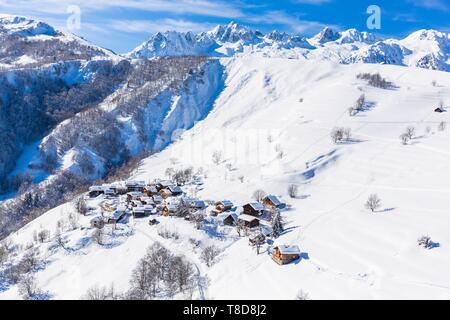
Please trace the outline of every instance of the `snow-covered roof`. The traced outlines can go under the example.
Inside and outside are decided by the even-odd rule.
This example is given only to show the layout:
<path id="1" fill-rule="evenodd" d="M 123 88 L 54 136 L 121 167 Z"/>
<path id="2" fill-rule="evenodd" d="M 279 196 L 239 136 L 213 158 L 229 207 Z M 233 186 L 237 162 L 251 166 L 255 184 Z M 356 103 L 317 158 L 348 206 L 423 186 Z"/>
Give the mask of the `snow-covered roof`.
<path id="1" fill-rule="evenodd" d="M 145 210 L 143 206 L 141 207 L 133 207 L 133 212 L 136 213 L 143 213 Z"/>
<path id="2" fill-rule="evenodd" d="M 173 193 L 181 193 L 183 192 L 181 188 L 179 186 L 171 185 L 172 186 L 168 186 L 169 191 Z"/>
<path id="3" fill-rule="evenodd" d="M 119 211 L 117 210 L 113 212 L 110 216 L 110 218 L 115 219 L 116 219 L 116 220 L 120 218 L 124 215 L 124 211 Z"/>
<path id="4" fill-rule="evenodd" d="M 162 196 L 158 195 L 155 195 L 152 197 L 155 202 L 159 202 L 163 201 L 163 200 Z"/>
<path id="5" fill-rule="evenodd" d="M 279 199 L 279 198 L 274 195 L 268 195 L 266 198 L 272 202 L 275 206 L 279 206 L 283 204 Z"/>
<path id="6" fill-rule="evenodd" d="M 157 190 L 155 186 L 146 186 L 144 189 L 152 193 L 157 193 Z"/>
<path id="7" fill-rule="evenodd" d="M 256 211 L 261 211 L 265 210 L 265 208 L 262 203 L 256 202 L 251 203 L 247 204 L 249 205 Z"/>
<path id="8" fill-rule="evenodd" d="M 99 191 L 104 191 L 104 188 L 101 186 L 91 186 L 90 188 L 89 186 L 89 190 L 90 192 Z"/>
<path id="9" fill-rule="evenodd" d="M 224 201 L 219 201 L 218 204 L 221 204 L 226 207 L 233 207 L 233 203 L 229 200 L 222 200 Z"/>
<path id="10" fill-rule="evenodd" d="M 290 246 L 286 245 L 282 245 L 278 246 L 280 253 L 285 254 L 295 254 L 300 255 L 301 252 L 300 251 L 299 247 L 295 245 Z"/>
<path id="11" fill-rule="evenodd" d="M 139 197 L 143 196 L 143 193 L 141 192 L 131 192 L 127 193 L 127 194 L 133 197 Z"/>
<path id="12" fill-rule="evenodd" d="M 133 186 L 143 187 L 145 186 L 145 182 L 143 181 L 128 180 L 127 182 L 126 180 L 126 186 L 134 187 Z"/>
<path id="13" fill-rule="evenodd" d="M 148 204 L 154 204 L 154 201 L 152 197 L 142 197 L 139 199 L 143 202 L 146 202 Z"/>
<path id="14" fill-rule="evenodd" d="M 127 210 L 127 206 L 123 204 L 120 204 L 119 206 L 118 204 L 117 211 L 120 211 L 125 212 Z"/>
<path id="15" fill-rule="evenodd" d="M 238 219 L 241 220 L 248 222 L 254 221 L 255 220 L 259 220 L 255 217 L 250 215 L 244 214 L 242 214 L 238 216 Z"/>
<path id="16" fill-rule="evenodd" d="M 218 220 L 223 222 L 226 219 L 231 216 L 235 222 L 236 220 L 237 222 L 238 218 L 237 214 L 228 212 L 220 214 L 217 217 Z"/>
<path id="17" fill-rule="evenodd" d="M 167 187 L 174 185 L 173 181 L 167 180 L 161 180 L 157 181 L 158 184 L 166 188 Z"/>

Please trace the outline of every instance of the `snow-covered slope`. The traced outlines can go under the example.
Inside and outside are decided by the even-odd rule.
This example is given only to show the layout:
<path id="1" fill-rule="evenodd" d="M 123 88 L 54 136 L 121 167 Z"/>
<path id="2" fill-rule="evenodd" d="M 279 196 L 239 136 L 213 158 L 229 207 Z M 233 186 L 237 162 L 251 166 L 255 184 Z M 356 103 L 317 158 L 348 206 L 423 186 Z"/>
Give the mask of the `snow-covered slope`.
<path id="1" fill-rule="evenodd" d="M 289 59 L 261 58 L 258 54 L 221 60 L 227 75 L 226 84 L 210 114 L 163 151 L 146 159 L 132 177 L 150 182 L 153 178 L 164 178 L 167 167 L 203 169 L 204 181 L 203 189 L 195 192 L 200 198 L 215 200 L 229 199 L 241 206 L 250 201 L 253 191 L 260 189 L 281 196 L 293 209 L 281 212 L 286 224 L 286 231 L 274 244 L 295 244 L 301 248 L 302 258 L 294 264 L 279 266 L 265 253 L 259 255 L 249 246 L 247 238 L 238 238 L 235 230 L 216 228 L 199 231 L 183 219 L 158 217 L 162 226 L 178 230 L 180 239 L 164 239 L 144 220 L 120 224 L 111 245 L 102 247 L 92 242 L 89 217 L 79 217 L 80 228 L 71 231 L 66 227 L 63 235 L 68 241 L 69 251 L 47 244 L 37 245 L 48 262 L 36 275 L 39 286 L 54 298 L 78 298 L 94 285 L 108 286 L 113 282 L 117 290 L 126 290 L 132 270 L 148 245 L 158 241 L 175 253 L 184 255 L 196 265 L 200 276 L 210 279 L 194 294 L 194 298 L 225 299 L 294 299 L 300 289 L 314 299 L 450 299 L 450 244 L 448 207 L 450 170 L 449 131 L 438 131 L 439 122 L 449 122 L 449 113 L 433 113 L 440 99 L 448 103 L 450 96 L 450 78 L 448 73 L 396 66 L 360 64 L 350 66 L 330 62 L 302 61 Z M 32 241 L 34 231 L 46 228 L 54 234 L 58 220 L 75 211 L 70 203 L 45 214 L 11 236 L 11 240 L 26 247 Z M 224 250 L 217 263 L 209 269 L 199 258 L 200 252 L 193 247 L 189 238 L 200 240 L 200 248 L 213 243 Z M 378 73 L 395 84 L 395 88 L 386 90 L 370 87 L 356 76 L 362 72 Z M 353 137 L 349 142 L 336 145 L 329 139 L 333 127 L 351 127 Z M 351 117 L 346 110 L 364 93 L 370 103 L 370 109 Z M 376 192 L 382 200 L 381 210 L 372 214 L 363 207 L 367 197 Z M 428 251 L 417 246 L 417 238 L 429 234 L 440 246 Z M 409 125 L 416 127 L 416 137 L 407 145 L 401 145 L 399 137 Z M 0 298 L 14 298 L 18 295 L 16 286 L 7 286 L 0 294 Z M 289 198 L 287 188 L 290 183 L 301 187 L 298 199 Z M 211 159 L 215 151 L 221 151 L 223 162 L 217 165 Z"/>
<path id="2" fill-rule="evenodd" d="M 354 63 L 377 63 L 412 66 L 435 70 L 450 71 L 450 62 L 449 35 L 435 30 L 421 30 L 414 33 L 402 40 L 392 39 L 384 39 L 376 35 L 351 29 L 340 32 L 327 27 L 317 35 L 309 39 L 274 31 L 265 35 L 258 31 L 254 31 L 231 21 L 229 25 L 220 25 L 208 32 L 200 33 L 196 35 L 191 32 L 183 33 L 172 31 L 164 33 L 158 33 L 126 56 L 133 58 L 152 58 L 160 56 L 198 55 L 229 56 L 244 53 L 252 54 L 259 53 L 264 56 L 319 60 L 329 60 L 345 64 Z"/>

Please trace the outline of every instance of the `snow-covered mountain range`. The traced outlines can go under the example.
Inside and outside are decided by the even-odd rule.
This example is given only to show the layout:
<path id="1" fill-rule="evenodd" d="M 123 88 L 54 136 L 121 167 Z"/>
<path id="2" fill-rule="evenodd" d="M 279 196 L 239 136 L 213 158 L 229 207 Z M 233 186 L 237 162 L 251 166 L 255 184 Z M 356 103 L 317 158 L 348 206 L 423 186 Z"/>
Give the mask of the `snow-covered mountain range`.
<path id="1" fill-rule="evenodd" d="M 343 31 L 335 31 L 327 27 L 317 35 L 308 39 L 295 35 L 273 31 L 267 34 L 262 33 L 233 22 L 227 25 L 220 25 L 210 31 L 197 34 L 190 32 L 185 33 L 172 31 L 156 34 L 127 55 L 132 58 L 152 58 L 162 56 L 200 55 L 219 56 L 231 56 L 238 53 L 258 53 L 273 57 L 287 57 L 305 59 L 330 60 L 345 64 L 361 62 L 366 63 L 378 63 L 420 67 L 429 69 L 446 71 L 450 71 L 450 41 L 449 34 L 432 30 L 420 30 L 401 40 L 393 39 L 384 39 L 376 35 L 354 29 Z"/>

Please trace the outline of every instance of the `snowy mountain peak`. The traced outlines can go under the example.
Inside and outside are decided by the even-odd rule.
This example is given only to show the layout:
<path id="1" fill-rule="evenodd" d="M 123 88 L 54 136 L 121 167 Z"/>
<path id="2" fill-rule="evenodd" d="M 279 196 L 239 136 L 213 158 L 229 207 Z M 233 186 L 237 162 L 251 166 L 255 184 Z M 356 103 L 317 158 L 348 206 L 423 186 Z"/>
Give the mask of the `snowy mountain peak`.
<path id="1" fill-rule="evenodd" d="M 245 43 L 252 43 L 259 39 L 263 35 L 258 31 L 254 31 L 247 27 L 239 24 L 235 22 L 231 22 L 227 25 L 219 25 L 212 30 L 208 33 L 212 38 L 220 43 L 235 43 L 241 41 Z"/>
<path id="2" fill-rule="evenodd" d="M 380 41 L 384 40 L 382 38 L 370 33 L 366 32 L 361 32 L 356 29 L 352 28 L 347 30 L 340 33 L 340 38 L 336 41 L 341 44 L 359 42 L 370 44 L 373 44 L 379 41 Z"/>
<path id="3" fill-rule="evenodd" d="M 322 31 L 313 38 L 316 43 L 323 44 L 329 42 L 338 40 L 341 36 L 341 33 L 335 31 L 329 27 L 325 27 Z"/>
<path id="4" fill-rule="evenodd" d="M 54 28 L 47 24 L 43 22 L 37 21 L 23 17 L 7 15 L 0 15 L 0 33 L 4 33 L 12 35 L 23 36 L 34 36 L 41 35 L 56 36 L 58 33 Z"/>
<path id="5" fill-rule="evenodd" d="M 420 41 L 428 40 L 440 42 L 448 42 L 449 40 L 449 34 L 444 33 L 433 29 L 423 29 L 415 32 L 409 35 L 405 40 Z"/>

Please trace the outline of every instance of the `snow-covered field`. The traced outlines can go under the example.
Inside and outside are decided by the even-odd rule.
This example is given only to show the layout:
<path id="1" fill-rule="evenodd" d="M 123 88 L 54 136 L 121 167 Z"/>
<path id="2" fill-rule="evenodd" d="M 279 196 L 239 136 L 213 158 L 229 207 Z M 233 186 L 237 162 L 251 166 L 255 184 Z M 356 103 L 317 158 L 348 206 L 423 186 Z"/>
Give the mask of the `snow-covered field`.
<path id="1" fill-rule="evenodd" d="M 220 200 L 229 199 L 239 206 L 249 202 L 256 188 L 281 196 L 293 209 L 281 212 L 286 222 L 286 232 L 274 243 L 299 245 L 303 257 L 294 264 L 280 266 L 273 262 L 267 253 L 257 254 L 248 244 L 248 238 L 238 238 L 234 230 L 224 237 L 212 236 L 211 232 L 199 231 L 186 221 L 174 218 L 158 218 L 161 223 L 180 232 L 180 239 L 162 239 L 157 232 L 157 226 L 150 227 L 146 220 L 129 222 L 114 238 L 110 246 L 102 247 L 92 242 L 88 217 L 80 217 L 78 222 L 83 228 L 64 233 L 71 251 L 41 245 L 40 250 L 48 256 L 46 266 L 36 274 L 39 286 L 56 299 L 77 299 L 94 285 L 113 285 L 120 290 L 127 290 L 132 269 L 150 244 L 157 240 L 176 253 L 182 253 L 198 267 L 200 288 L 193 298 L 220 299 L 294 299 L 299 290 L 307 292 L 312 299 L 450 299 L 450 190 L 448 183 L 450 176 L 450 129 L 438 131 L 439 122 L 449 122 L 449 114 L 433 112 L 440 100 L 450 102 L 450 73 L 395 66 L 362 64 L 346 65 L 324 62 L 269 58 L 246 55 L 223 59 L 227 76 L 226 85 L 210 114 L 165 150 L 143 161 L 133 178 L 149 181 L 164 177 L 167 167 L 202 169 L 206 177 L 204 186 L 196 195 L 203 199 Z M 58 219 L 74 210 L 70 203 L 46 213 L 10 237 L 15 242 L 24 246 L 33 240 L 33 232 L 44 227 L 54 233 Z M 199 259 L 199 250 L 190 245 L 189 237 L 202 241 L 202 247 L 212 242 L 224 250 L 216 264 L 209 268 Z M 361 72 L 379 73 L 396 85 L 391 89 L 376 89 L 356 77 Z M 352 140 L 338 145 L 331 143 L 330 132 L 335 127 L 352 128 Z M 373 107 L 350 117 L 347 110 L 364 93 Z M 382 208 L 373 214 L 363 207 L 368 195 L 377 193 L 382 201 Z M 399 137 L 409 125 L 416 127 L 416 137 L 407 145 L 402 145 Z M 417 246 L 417 238 L 428 234 L 439 246 L 430 250 Z M 18 298 L 17 288 L 0 286 L 0 298 Z M 301 195 L 296 199 L 288 198 L 288 184 L 299 184 Z M 223 156 L 220 165 L 213 164 L 212 155 L 219 150 Z M 209 279 L 200 285 L 200 278 Z"/>

